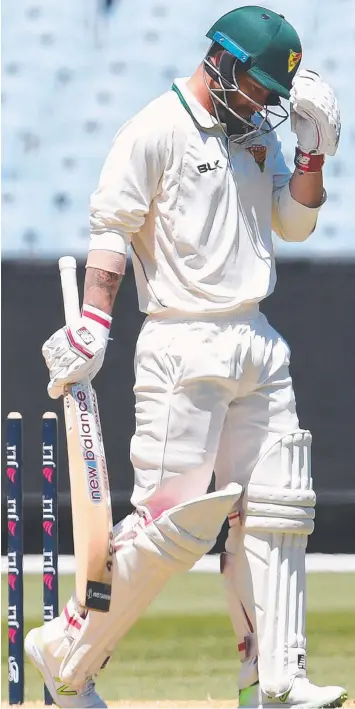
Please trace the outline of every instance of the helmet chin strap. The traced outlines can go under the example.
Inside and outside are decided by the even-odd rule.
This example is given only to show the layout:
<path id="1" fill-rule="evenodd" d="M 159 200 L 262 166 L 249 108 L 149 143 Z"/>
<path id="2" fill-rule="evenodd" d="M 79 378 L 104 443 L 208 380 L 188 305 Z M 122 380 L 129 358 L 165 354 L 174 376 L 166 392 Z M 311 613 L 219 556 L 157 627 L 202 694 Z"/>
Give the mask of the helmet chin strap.
<path id="1" fill-rule="evenodd" d="M 235 95 L 239 93 L 246 98 L 250 98 L 240 90 L 235 76 L 228 78 L 224 77 L 221 73 L 220 68 L 214 65 L 207 56 L 204 61 L 204 78 L 205 84 L 209 92 L 214 110 L 215 116 L 227 138 L 233 142 L 242 143 L 259 133 L 266 123 L 267 125 L 267 132 L 272 129 L 267 120 L 267 116 L 262 116 L 261 125 L 259 126 L 253 124 L 250 118 L 245 118 L 238 114 L 229 104 L 229 94 Z M 219 86 L 219 88 L 212 88 L 207 80 L 207 76 L 211 77 Z M 265 109 L 261 105 L 260 110 Z M 222 124 L 226 126 L 225 130 Z"/>
<path id="2" fill-rule="evenodd" d="M 235 136 L 246 137 L 252 131 L 252 127 L 240 119 L 226 107 L 218 103 L 213 103 L 213 104 L 217 120 L 226 125 L 226 131 L 228 136 Z M 211 89 L 211 93 L 214 97 L 218 90 Z M 252 117 L 251 113 L 247 119 L 249 123 Z M 226 96 L 228 102 L 228 95 L 227 97 Z"/>

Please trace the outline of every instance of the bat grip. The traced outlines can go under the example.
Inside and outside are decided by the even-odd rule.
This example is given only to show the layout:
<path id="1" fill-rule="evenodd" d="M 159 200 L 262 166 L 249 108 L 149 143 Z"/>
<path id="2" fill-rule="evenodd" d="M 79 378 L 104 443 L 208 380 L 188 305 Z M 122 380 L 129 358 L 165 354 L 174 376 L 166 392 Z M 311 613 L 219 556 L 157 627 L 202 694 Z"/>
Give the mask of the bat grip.
<path id="1" fill-rule="evenodd" d="M 80 310 L 76 271 L 76 259 L 70 256 L 65 256 L 59 259 L 59 266 L 63 298 L 65 318 L 66 325 L 67 324 L 80 317 Z"/>

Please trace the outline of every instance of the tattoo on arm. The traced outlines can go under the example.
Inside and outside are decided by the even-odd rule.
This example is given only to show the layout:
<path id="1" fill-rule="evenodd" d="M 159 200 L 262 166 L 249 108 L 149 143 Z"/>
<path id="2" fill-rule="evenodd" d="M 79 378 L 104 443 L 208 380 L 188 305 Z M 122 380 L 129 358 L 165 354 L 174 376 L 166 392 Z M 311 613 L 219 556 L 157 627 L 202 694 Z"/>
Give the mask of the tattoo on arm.
<path id="1" fill-rule="evenodd" d="M 95 268 L 87 267 L 86 272 L 84 290 L 84 302 L 103 311 L 108 314 L 111 314 L 115 299 L 123 276 L 115 273 Z"/>

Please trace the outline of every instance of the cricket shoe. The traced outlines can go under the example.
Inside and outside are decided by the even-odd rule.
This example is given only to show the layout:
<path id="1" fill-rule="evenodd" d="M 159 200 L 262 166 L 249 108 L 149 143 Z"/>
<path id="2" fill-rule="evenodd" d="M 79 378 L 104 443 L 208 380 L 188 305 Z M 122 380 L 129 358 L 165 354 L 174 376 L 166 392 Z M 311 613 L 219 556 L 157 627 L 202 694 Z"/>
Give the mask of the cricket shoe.
<path id="1" fill-rule="evenodd" d="M 60 617 L 55 619 L 41 627 L 32 629 L 25 638 L 25 650 L 31 662 L 41 675 L 55 704 L 59 707 L 74 709 L 96 709 L 107 707 L 105 703 L 95 691 L 95 684 L 91 677 L 88 678 L 83 689 L 79 692 L 59 679 L 59 672 L 63 657 L 69 648 L 70 639 L 63 637 L 63 631 Z"/>
<path id="2" fill-rule="evenodd" d="M 330 709 L 343 706 L 343 704 L 347 698 L 347 693 L 344 688 L 337 686 L 331 686 L 319 687 L 313 684 L 305 677 L 296 677 L 294 680 L 290 690 L 281 696 L 277 697 L 270 697 L 263 693 L 258 682 L 244 689 L 239 691 L 239 709 L 280 709 L 283 707 L 286 709 Z"/>

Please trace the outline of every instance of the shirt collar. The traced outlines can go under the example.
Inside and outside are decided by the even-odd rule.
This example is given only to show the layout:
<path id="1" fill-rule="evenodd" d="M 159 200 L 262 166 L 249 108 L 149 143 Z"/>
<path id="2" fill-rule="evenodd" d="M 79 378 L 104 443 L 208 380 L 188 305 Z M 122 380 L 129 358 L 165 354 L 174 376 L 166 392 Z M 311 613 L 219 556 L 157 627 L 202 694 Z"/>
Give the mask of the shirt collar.
<path id="1" fill-rule="evenodd" d="M 183 106 L 190 114 L 202 129 L 220 128 L 219 124 L 214 116 L 213 116 L 199 103 L 197 99 L 187 86 L 188 77 L 180 78 L 175 79 L 172 86 L 172 90 L 176 92 Z"/>
<path id="2" fill-rule="evenodd" d="M 220 135 L 227 129 L 225 124 L 220 124 L 215 117 L 208 112 L 198 101 L 187 85 L 189 77 L 175 79 L 172 86 L 172 90 L 177 94 L 182 105 L 201 129 L 210 131 L 216 135 Z M 253 140 L 253 144 L 264 144 L 269 142 L 270 138 L 266 133 L 259 136 L 254 136 Z M 257 125 L 261 122 L 261 118 L 258 114 L 254 114 L 251 121 Z M 233 147 L 248 147 L 249 143 L 246 145 L 233 143 Z"/>

